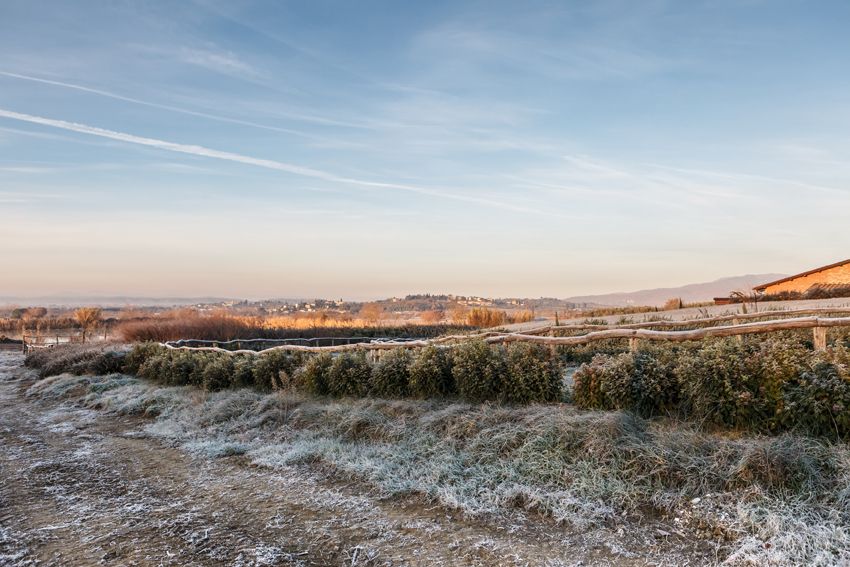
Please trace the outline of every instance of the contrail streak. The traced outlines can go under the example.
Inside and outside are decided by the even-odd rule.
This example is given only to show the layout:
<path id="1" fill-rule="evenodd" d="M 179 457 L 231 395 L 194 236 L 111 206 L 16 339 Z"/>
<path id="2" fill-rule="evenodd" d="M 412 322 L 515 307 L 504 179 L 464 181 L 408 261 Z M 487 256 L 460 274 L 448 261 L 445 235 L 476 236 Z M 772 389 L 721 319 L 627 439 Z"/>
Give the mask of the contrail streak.
<path id="1" fill-rule="evenodd" d="M 119 100 L 194 116 L 225 122 L 249 126 L 267 130 L 277 131 L 319 140 L 329 140 L 323 137 L 296 130 L 266 125 L 238 119 L 229 118 L 211 114 L 150 102 L 73 84 L 0 71 L 0 75 L 79 90 Z"/>
<path id="2" fill-rule="evenodd" d="M 272 160 L 261 159 L 202 147 L 195 145 L 187 145 L 141 137 L 76 123 L 39 117 L 0 109 L 0 116 L 8 118 L 112 139 L 177 152 L 243 163 L 339 183 L 378 188 L 395 189 L 432 196 L 456 200 L 477 203 L 514 211 L 560 217 L 565 216 L 558 214 L 520 207 L 502 202 L 441 192 L 418 187 L 398 184 L 375 182 L 343 177 L 331 173 Z"/>

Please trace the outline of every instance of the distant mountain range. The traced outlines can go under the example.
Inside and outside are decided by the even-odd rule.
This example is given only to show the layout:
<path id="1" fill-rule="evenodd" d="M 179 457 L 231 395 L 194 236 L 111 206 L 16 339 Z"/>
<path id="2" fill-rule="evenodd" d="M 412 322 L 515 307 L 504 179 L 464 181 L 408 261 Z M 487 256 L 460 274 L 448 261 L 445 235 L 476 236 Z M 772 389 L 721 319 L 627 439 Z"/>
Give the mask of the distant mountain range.
<path id="1" fill-rule="evenodd" d="M 750 287 L 759 285 L 787 277 L 783 274 L 758 274 L 723 278 L 707 283 L 692 284 L 673 288 L 660 288 L 631 292 L 581 296 L 566 298 L 565 301 L 610 306 L 629 306 L 633 305 L 662 306 L 668 300 L 674 298 L 681 298 L 686 303 L 710 301 L 716 297 L 728 297 L 730 292 L 739 290 L 748 291 Z"/>
<path id="2" fill-rule="evenodd" d="M 785 274 L 761 274 L 722 278 L 712 282 L 686 285 L 672 288 L 661 288 L 631 292 L 569 297 L 562 301 L 592 304 L 603 306 L 624 306 L 637 305 L 662 306 L 668 299 L 681 298 L 685 303 L 709 301 L 716 297 L 727 297 L 731 291 L 746 290 L 750 287 L 784 278 Z M 99 305 L 103 307 L 122 307 L 126 305 L 167 307 L 200 304 L 212 304 L 235 300 L 233 298 L 215 297 L 159 297 L 113 296 L 90 294 L 61 293 L 52 296 L 30 297 L 14 297 L 0 296 L 0 305 L 9 304 L 75 307 L 93 305 Z M 282 298 L 269 301 L 288 301 L 295 304 L 304 299 Z"/>
<path id="3" fill-rule="evenodd" d="M 200 303 L 206 304 L 232 301 L 232 298 L 210 297 L 183 298 L 177 297 L 141 297 L 119 296 L 81 295 L 69 294 L 63 295 L 32 297 L 12 297 L 0 296 L 0 304 L 18 304 L 26 306 L 33 306 L 37 305 L 50 306 L 77 307 L 95 305 L 103 307 L 122 307 L 128 304 L 135 306 L 149 306 L 166 307 L 192 305 Z"/>

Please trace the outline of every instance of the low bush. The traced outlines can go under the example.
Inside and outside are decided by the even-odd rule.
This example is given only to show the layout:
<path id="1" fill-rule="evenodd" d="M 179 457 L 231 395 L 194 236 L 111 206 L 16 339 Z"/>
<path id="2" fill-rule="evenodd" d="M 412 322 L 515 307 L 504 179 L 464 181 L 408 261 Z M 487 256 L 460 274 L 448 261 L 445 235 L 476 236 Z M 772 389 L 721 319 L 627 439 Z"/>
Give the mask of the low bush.
<path id="1" fill-rule="evenodd" d="M 262 355 L 232 355 L 214 352 L 169 350 L 154 343 L 144 343 L 135 347 L 126 355 L 124 373 L 135 374 L 170 385 L 193 385 L 202 387 L 209 391 L 215 391 L 228 388 L 251 387 L 266 391 L 279 387 L 280 374 L 290 374 L 303 365 L 304 355 L 299 352 L 292 353 L 280 350 L 275 350 Z"/>
<path id="2" fill-rule="evenodd" d="M 785 423 L 794 426 L 799 426 L 814 434 L 835 437 L 847 437 L 850 433 L 850 377 L 835 364 L 827 362 L 819 362 L 809 371 L 805 371 L 789 382 L 783 396 L 784 406 L 781 412 Z"/>
<path id="3" fill-rule="evenodd" d="M 253 367 L 253 382 L 256 387 L 263 390 L 269 390 L 273 388 L 281 372 L 285 374 L 290 375 L 299 367 L 303 365 L 304 359 L 304 354 L 298 351 L 290 352 L 282 350 L 274 350 L 258 357 L 256 362 Z"/>
<path id="4" fill-rule="evenodd" d="M 39 349 L 27 355 L 25 359 L 25 365 L 39 370 L 39 377 L 42 378 L 67 373 L 79 376 L 86 374 L 103 375 L 124 372 L 126 352 L 124 345 L 108 345 L 65 345 L 43 349 Z"/>
<path id="5" fill-rule="evenodd" d="M 225 389 L 232 386 L 235 372 L 235 366 L 233 357 L 224 354 L 220 354 L 212 357 L 205 357 L 206 359 L 201 372 L 203 388 L 208 391 L 216 391 Z"/>
<path id="6" fill-rule="evenodd" d="M 234 362 L 233 367 L 233 375 L 231 381 L 231 387 L 238 388 L 253 387 L 255 383 L 255 370 L 256 358 L 250 355 L 244 356 L 233 357 Z"/>
<path id="7" fill-rule="evenodd" d="M 410 391 L 410 367 L 412 363 L 413 357 L 409 350 L 401 348 L 395 348 L 383 355 L 378 363 L 373 366 L 372 371 L 370 392 L 380 397 L 395 398 L 400 398 L 408 396 Z"/>
<path id="8" fill-rule="evenodd" d="M 137 344 L 128 352 L 125 358 L 125 372 L 129 374 L 138 374 L 143 363 L 148 359 L 157 354 L 162 353 L 168 350 L 160 346 L 156 343 L 150 342 Z"/>
<path id="9" fill-rule="evenodd" d="M 107 351 L 93 361 L 89 368 L 89 372 L 96 375 L 106 375 L 122 373 L 124 371 L 126 352 Z"/>
<path id="10" fill-rule="evenodd" d="M 347 350 L 334 358 L 327 375 L 328 377 L 327 388 L 330 395 L 335 397 L 362 396 L 368 391 L 372 368 L 365 358 L 365 353 L 353 354 Z"/>
<path id="11" fill-rule="evenodd" d="M 796 344 L 786 341 L 768 339 L 760 342 L 741 343 L 733 338 L 711 341 L 703 348 L 693 352 L 691 356 L 680 356 L 675 371 L 682 385 L 682 408 L 686 415 L 693 419 L 715 423 L 724 427 L 766 429 L 777 429 L 778 411 L 782 400 L 782 386 L 801 371 L 811 354 Z"/>
<path id="12" fill-rule="evenodd" d="M 530 343 L 519 343 L 510 347 L 506 360 L 507 370 L 504 381 L 504 400 L 511 403 L 522 404 L 537 402 L 550 402 L 559 401 L 562 397 L 563 382 L 559 366 L 549 347 Z"/>
<path id="13" fill-rule="evenodd" d="M 492 350 L 490 345 L 481 340 L 471 340 L 457 345 L 452 349 L 453 363 L 452 373 L 456 383 L 458 392 L 461 396 L 471 401 L 486 401 L 499 399 L 504 389 L 504 381 L 507 370 L 503 347 Z"/>
<path id="14" fill-rule="evenodd" d="M 138 373 L 142 377 L 162 383 L 169 386 L 177 386 L 190 385 L 200 387 L 204 386 L 203 374 L 208 361 L 208 353 L 170 350 L 153 355 L 141 364 Z"/>
<path id="15" fill-rule="evenodd" d="M 602 354 L 595 355 L 590 363 L 583 364 L 573 377 L 574 383 L 570 399 L 577 406 L 588 409 L 611 409 L 611 405 L 602 388 L 602 381 L 608 356 Z"/>
<path id="16" fill-rule="evenodd" d="M 309 358 L 305 366 L 304 373 L 304 383 L 308 391 L 316 395 L 324 396 L 330 393 L 329 387 L 330 369 L 333 363 L 333 357 L 328 353 L 321 353 L 319 355 Z"/>
<path id="17" fill-rule="evenodd" d="M 410 395 L 422 399 L 455 395 L 457 391 L 452 371 L 453 359 L 449 350 L 432 345 L 417 350 L 409 367 L 409 385 Z"/>
<path id="18" fill-rule="evenodd" d="M 629 409 L 643 417 L 650 417 L 668 412 L 676 407 L 679 397 L 679 383 L 673 369 L 662 364 L 648 353 L 625 353 L 608 359 L 602 364 L 601 389 L 606 399 L 605 405 L 613 409 Z"/>
<path id="19" fill-rule="evenodd" d="M 645 417 L 677 411 L 686 419 L 732 428 L 774 431 L 781 429 L 786 418 L 781 414 L 786 390 L 799 375 L 819 360 L 850 361 L 850 350 L 835 346 L 827 353 L 813 353 L 791 339 L 770 339 L 741 342 L 730 338 L 707 341 L 698 346 L 649 345 L 646 350 L 613 356 L 599 354 L 575 373 L 572 400 L 581 407 L 600 409 L 626 409 Z"/>

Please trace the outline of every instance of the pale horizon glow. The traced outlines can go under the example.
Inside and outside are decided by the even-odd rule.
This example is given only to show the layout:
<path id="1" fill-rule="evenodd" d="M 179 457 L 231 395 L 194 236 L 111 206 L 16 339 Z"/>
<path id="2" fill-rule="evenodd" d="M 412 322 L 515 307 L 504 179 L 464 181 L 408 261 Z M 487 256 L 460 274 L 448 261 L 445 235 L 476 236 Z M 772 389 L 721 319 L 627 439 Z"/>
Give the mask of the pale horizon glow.
<path id="1" fill-rule="evenodd" d="M 0 297 L 90 296 L 372 299 L 422 293 L 509 297 L 565 297 L 678 286 L 749 274 L 796 273 L 849 258 L 845 216 L 850 207 L 849 78 L 845 71 L 850 42 L 844 29 L 850 7 L 840 3 L 756 2 L 581 3 L 533 6 L 463 1 L 394 6 L 259 2 L 143 3 L 106 4 L 82 2 L 4 5 L 0 36 Z"/>

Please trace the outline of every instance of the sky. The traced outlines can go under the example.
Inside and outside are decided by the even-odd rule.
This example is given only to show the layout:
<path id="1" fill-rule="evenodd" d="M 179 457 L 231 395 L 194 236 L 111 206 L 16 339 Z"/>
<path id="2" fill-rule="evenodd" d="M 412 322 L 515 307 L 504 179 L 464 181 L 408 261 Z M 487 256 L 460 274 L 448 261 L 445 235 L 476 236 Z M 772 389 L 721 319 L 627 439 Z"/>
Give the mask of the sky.
<path id="1" fill-rule="evenodd" d="M 564 297 L 681 285 L 746 274 L 796 273 L 850 258 L 850 33 L 850 3 L 784 0 L 489 2 L 304 2 L 0 1 L 0 296 L 71 294 L 372 299 L 418 293 L 447 293 L 504 297 Z"/>

